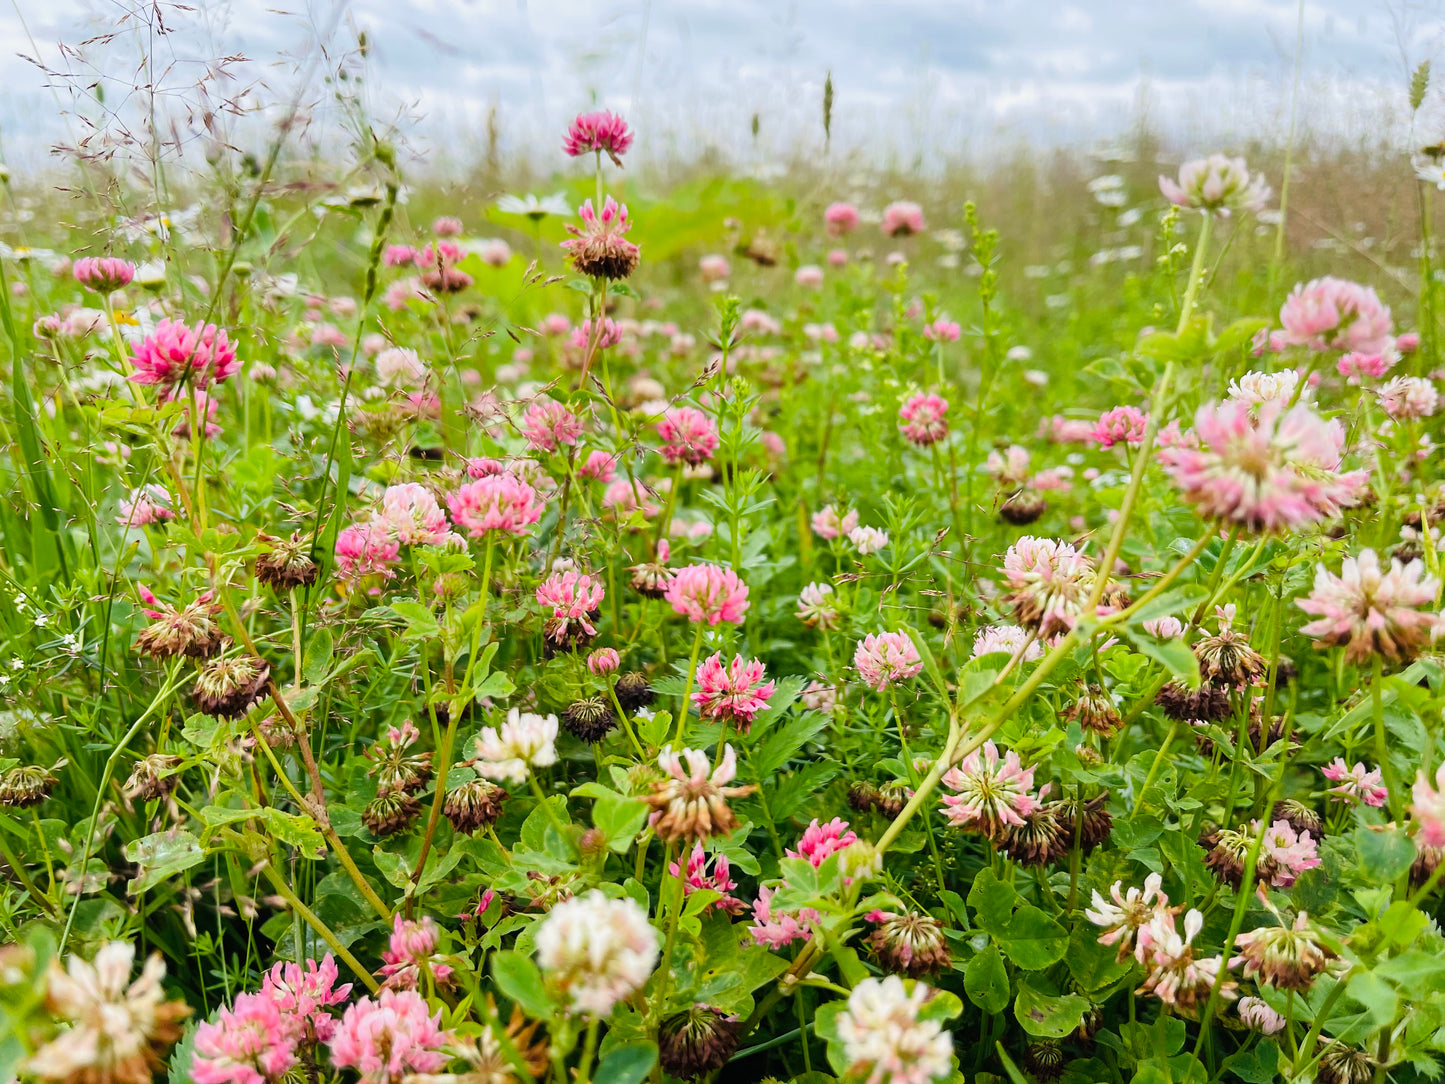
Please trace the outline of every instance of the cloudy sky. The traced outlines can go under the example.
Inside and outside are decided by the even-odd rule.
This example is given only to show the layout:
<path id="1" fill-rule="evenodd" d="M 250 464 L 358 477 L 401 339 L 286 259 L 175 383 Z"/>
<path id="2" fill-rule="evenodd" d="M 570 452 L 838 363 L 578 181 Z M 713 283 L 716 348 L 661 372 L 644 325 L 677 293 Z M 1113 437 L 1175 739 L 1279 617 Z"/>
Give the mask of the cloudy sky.
<path id="1" fill-rule="evenodd" d="M 145 81 L 145 54 L 173 110 L 193 103 L 189 89 L 212 57 L 244 53 L 237 76 L 266 84 L 248 103 L 281 97 L 295 81 L 295 55 L 317 56 L 311 42 L 324 37 L 333 59 L 361 27 L 372 44 L 365 103 L 374 117 L 400 118 L 413 143 L 434 157 L 464 159 L 477 151 L 493 105 L 507 149 L 551 145 L 567 115 L 592 102 L 623 110 L 648 139 L 643 154 L 693 153 L 710 146 L 744 157 L 821 139 L 821 84 L 830 69 L 836 86 L 834 145 L 904 161 L 1019 141 L 1078 144 L 1121 132 L 1143 110 L 1181 144 L 1284 134 L 1301 7 L 1296 0 L 382 0 L 190 0 L 191 11 L 159 6 L 171 34 L 158 35 L 140 0 L 13 0 L 0 13 L 0 137 L 11 163 L 42 162 L 46 146 L 85 130 L 78 116 L 62 116 L 99 81 L 108 106 L 123 114 L 145 98 L 128 89 Z M 1304 0 L 1301 122 L 1308 129 L 1349 134 L 1376 130 L 1382 117 L 1398 111 L 1410 66 L 1435 55 L 1445 41 L 1445 0 Z M 68 75 L 53 81 L 25 57 Z M 749 131 L 755 113 L 761 128 L 756 145 Z"/>

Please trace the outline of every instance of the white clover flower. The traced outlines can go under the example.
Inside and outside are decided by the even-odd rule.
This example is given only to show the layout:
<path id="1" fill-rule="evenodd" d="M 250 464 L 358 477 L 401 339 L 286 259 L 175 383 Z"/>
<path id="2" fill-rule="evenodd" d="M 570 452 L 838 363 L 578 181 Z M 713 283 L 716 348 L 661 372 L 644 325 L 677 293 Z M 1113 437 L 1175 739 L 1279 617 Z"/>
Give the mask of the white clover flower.
<path id="1" fill-rule="evenodd" d="M 996 653 L 1003 653 L 1012 656 L 1029 641 L 1029 634 L 1022 628 L 1012 625 L 991 626 L 980 628 L 975 637 L 972 651 L 973 657 Z M 1023 657 L 1023 661 L 1034 661 L 1042 656 L 1043 647 L 1036 639 L 1028 648 Z"/>
<path id="2" fill-rule="evenodd" d="M 919 1013 L 932 991 L 922 983 L 915 984 L 911 994 L 897 975 L 890 975 L 883 979 L 866 978 L 854 987 L 845 1010 L 838 1014 L 836 1025 L 852 1075 L 869 1084 L 926 1084 L 947 1077 L 952 1067 L 952 1040 L 937 1021 L 919 1019 Z"/>
<path id="3" fill-rule="evenodd" d="M 418 387 L 426 381 L 427 370 L 414 349 L 399 347 L 391 347 L 378 353 L 373 361 L 378 380 L 384 385 L 402 387 Z"/>
<path id="4" fill-rule="evenodd" d="M 47 1003 L 54 1016 L 71 1024 L 38 1050 L 20 1067 L 25 1074 L 49 1081 L 110 1081 L 149 1080 L 163 1066 L 164 1052 L 181 1036 L 181 1023 L 190 1011 L 183 1002 L 166 1000 L 163 980 L 166 969 L 158 952 L 149 958 L 134 981 L 129 980 L 135 955 L 134 945 L 124 942 L 107 942 L 97 952 L 92 963 L 71 955 L 63 968 L 53 960 L 47 976 Z"/>
<path id="5" fill-rule="evenodd" d="M 476 770 L 487 778 L 521 784 L 526 782 L 531 769 L 553 765 L 557 759 L 555 741 L 558 731 L 558 716 L 521 712 L 513 707 L 500 728 L 485 727 L 476 737 Z"/>
<path id="6" fill-rule="evenodd" d="M 1231 398 L 1257 405 L 1269 402 L 1290 403 L 1301 378 L 1295 370 L 1288 369 L 1274 373 L 1258 371 L 1249 371 L 1230 383 L 1229 394 Z"/>
<path id="7" fill-rule="evenodd" d="M 889 537 L 886 532 L 877 528 L 865 526 L 854 527 L 847 536 L 861 555 L 874 554 L 889 544 Z"/>
<path id="8" fill-rule="evenodd" d="M 1215 154 L 1206 158 L 1189 161 L 1180 166 L 1177 183 L 1164 175 L 1159 178 L 1160 189 L 1167 200 L 1181 207 L 1198 209 L 1227 216 L 1232 210 L 1241 209 L 1256 212 L 1263 210 L 1271 190 L 1262 175 L 1250 173 L 1244 159 Z"/>
<path id="9" fill-rule="evenodd" d="M 597 889 L 557 904 L 539 925 L 535 940 L 537 961 L 548 982 L 561 992 L 575 1011 L 601 1017 L 608 1015 L 616 1004 L 643 987 L 652 973 L 659 956 L 658 936 L 641 907 L 632 898 L 608 899 Z"/>

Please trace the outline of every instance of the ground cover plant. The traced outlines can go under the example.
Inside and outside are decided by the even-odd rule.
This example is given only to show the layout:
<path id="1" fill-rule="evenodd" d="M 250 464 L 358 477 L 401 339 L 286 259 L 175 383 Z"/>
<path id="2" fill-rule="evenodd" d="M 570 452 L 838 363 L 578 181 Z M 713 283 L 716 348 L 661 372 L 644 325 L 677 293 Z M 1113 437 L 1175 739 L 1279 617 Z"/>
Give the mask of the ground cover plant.
<path id="1" fill-rule="evenodd" d="M 625 165 L 640 131 L 599 110 L 558 133 L 558 196 L 506 196 L 458 215 L 437 192 L 415 201 L 391 144 L 367 134 L 349 174 L 312 187 L 286 181 L 280 147 L 187 211 L 136 214 L 81 196 L 68 209 L 86 227 L 48 237 L 28 196 L 6 188 L 5 220 L 32 243 L 0 252 L 6 500 L 0 515 L 1 1078 L 77 1082 L 492 1084 L 511 1081 L 1325 1081 L 1437 1080 L 1445 1047 L 1445 944 L 1438 925 L 1445 840 L 1437 430 L 1438 308 L 1429 225 L 1440 150 L 1389 164 L 1418 188 L 1423 229 L 1409 267 L 1323 267 L 1306 279 L 1285 243 L 1286 194 L 1237 156 L 1190 158 L 1145 191 L 1115 173 L 1091 179 L 1090 201 L 1116 220 L 1097 259 L 1015 270 L 984 206 L 924 206 L 906 191 L 778 196 L 723 180 L 628 196 Z M 1044 312 L 1031 313 L 1000 284 L 1053 279 Z"/>

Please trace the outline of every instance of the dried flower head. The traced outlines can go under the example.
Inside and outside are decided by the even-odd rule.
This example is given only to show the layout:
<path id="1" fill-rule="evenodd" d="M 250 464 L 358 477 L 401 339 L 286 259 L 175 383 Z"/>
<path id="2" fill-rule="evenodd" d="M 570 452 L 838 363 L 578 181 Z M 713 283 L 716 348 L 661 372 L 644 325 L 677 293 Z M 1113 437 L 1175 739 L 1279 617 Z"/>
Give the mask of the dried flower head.
<path id="1" fill-rule="evenodd" d="M 735 817 L 726 800 L 754 793 L 756 785 L 729 786 L 736 774 L 736 754 L 729 743 L 718 765 L 709 772 L 709 761 L 705 752 L 693 749 L 674 752 L 671 745 L 665 746 L 658 758 L 658 764 L 666 775 L 644 799 L 652 808 L 649 821 L 659 838 L 668 841 L 705 839 L 713 835 L 728 835 L 736 825 Z"/>
<path id="2" fill-rule="evenodd" d="M 614 684 L 614 691 L 620 707 L 630 715 L 652 704 L 655 698 L 655 694 L 646 675 L 638 671 L 630 671 L 619 676 Z"/>
<path id="3" fill-rule="evenodd" d="M 1299 912 L 1292 926 L 1271 926 L 1258 928 L 1239 934 L 1234 945 L 1238 954 L 1230 963 L 1231 968 L 1243 965 L 1245 978 L 1254 978 L 1267 985 L 1286 990 L 1308 991 L 1316 977 L 1338 958 L 1336 953 L 1322 942 L 1322 935 L 1310 922 L 1305 912 Z"/>
<path id="4" fill-rule="evenodd" d="M 1023 866 L 1040 867 L 1060 861 L 1070 853 L 1073 840 L 1065 831 L 1065 825 L 1060 817 L 1058 803 L 1041 803 L 1022 816 L 1019 824 L 1005 824 L 993 840 L 1008 857 Z"/>
<path id="5" fill-rule="evenodd" d="M 35 765 L 19 765 L 0 773 L 0 806 L 12 808 L 27 808 L 38 805 L 45 801 L 59 781 L 53 773 L 64 764 L 63 760 L 50 769 Z"/>
<path id="6" fill-rule="evenodd" d="M 198 709 L 205 714 L 226 718 L 237 718 L 246 714 L 264 695 L 270 676 L 269 667 L 264 661 L 253 656 L 235 656 L 228 658 L 213 658 L 202 665 L 192 696 Z"/>
<path id="7" fill-rule="evenodd" d="M 149 801 L 167 798 L 173 791 L 181 778 L 177 770 L 183 762 L 182 757 L 161 753 L 153 753 L 138 760 L 123 789 L 123 794 L 128 798 Z"/>
<path id="8" fill-rule="evenodd" d="M 157 658 L 184 656 L 195 658 L 208 658 L 220 650 L 225 641 L 217 618 L 222 607 L 214 601 L 210 592 L 204 593 L 180 610 L 162 603 L 143 585 L 137 585 L 137 590 L 145 606 L 144 612 L 153 620 L 136 638 L 136 650 L 141 654 Z"/>
<path id="9" fill-rule="evenodd" d="M 1202 684 L 1196 691 L 1176 682 L 1170 682 L 1162 687 L 1154 700 L 1168 718 L 1182 722 L 1219 722 L 1232 717 L 1234 710 L 1229 694 L 1225 689 L 1209 684 Z"/>
<path id="10" fill-rule="evenodd" d="M 898 913 L 875 910 L 867 915 L 868 921 L 877 925 L 866 941 L 882 969 L 917 979 L 952 967 L 952 958 L 943 934 L 943 926 L 939 921 L 926 914 L 915 912 Z"/>
<path id="11" fill-rule="evenodd" d="M 298 530 L 285 540 L 262 534 L 257 534 L 257 540 L 271 545 L 270 550 L 256 558 L 255 571 L 257 580 L 278 592 L 287 592 L 296 588 L 308 586 L 315 582 L 319 573 L 318 566 L 311 556 L 311 540 Z"/>
<path id="12" fill-rule="evenodd" d="M 1109 792 L 1105 792 L 1084 801 L 1074 796 L 1051 803 L 1058 818 L 1066 840 L 1071 844 L 1077 838 L 1082 853 L 1086 854 L 1109 840 L 1113 825 L 1112 816 L 1107 807 Z"/>
<path id="13" fill-rule="evenodd" d="M 419 813 L 421 808 L 420 803 L 414 795 L 404 790 L 395 790 L 379 795 L 366 805 L 362 813 L 362 820 L 372 834 L 381 837 L 393 835 L 407 828 Z"/>
<path id="14" fill-rule="evenodd" d="M 493 825 L 500 817 L 508 794 L 503 788 L 481 777 L 476 777 L 460 784 L 448 791 L 443 807 L 443 813 L 458 833 L 471 834 Z"/>
<path id="15" fill-rule="evenodd" d="M 590 696 L 575 701 L 564 710 L 560 720 L 563 728 L 584 743 L 592 744 L 601 740 L 617 725 L 617 718 L 608 700 L 601 696 Z"/>
<path id="16" fill-rule="evenodd" d="M 1112 695 L 1099 684 L 1088 684 L 1079 696 L 1064 712 L 1064 718 L 1078 722 L 1084 731 L 1094 733 L 1106 738 L 1113 737 L 1122 725 L 1122 720 Z"/>
<path id="17" fill-rule="evenodd" d="M 1245 636 L 1230 627 L 1225 627 L 1215 635 L 1201 639 L 1193 647 L 1199 663 L 1201 678 L 1206 682 L 1220 689 L 1243 689 L 1254 684 L 1265 675 L 1268 669 L 1267 660 L 1250 646 Z"/>
<path id="18" fill-rule="evenodd" d="M 1366 1052 L 1333 1039 L 1322 1039 L 1321 1051 L 1316 1069 L 1316 1078 L 1319 1084 L 1369 1084 L 1375 1076 L 1376 1063 Z"/>
<path id="19" fill-rule="evenodd" d="M 665 1072 L 680 1079 L 698 1079 L 723 1068 L 736 1052 L 743 1024 L 739 1018 L 698 1002 L 690 1008 L 669 1018 L 662 1023 L 658 1036 L 659 1062 Z"/>

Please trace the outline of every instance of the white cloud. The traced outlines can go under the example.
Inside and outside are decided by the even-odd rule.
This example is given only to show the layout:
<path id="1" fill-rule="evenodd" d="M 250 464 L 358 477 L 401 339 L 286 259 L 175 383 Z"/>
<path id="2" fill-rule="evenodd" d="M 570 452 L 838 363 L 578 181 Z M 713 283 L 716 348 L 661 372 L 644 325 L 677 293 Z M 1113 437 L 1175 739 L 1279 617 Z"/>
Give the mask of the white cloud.
<path id="1" fill-rule="evenodd" d="M 365 102 L 383 118 L 419 106 L 427 118 L 406 130 L 418 145 L 446 148 L 454 158 L 476 150 L 487 112 L 495 102 L 509 149 L 552 148 L 569 114 L 593 101 L 624 110 L 642 134 L 638 154 L 690 153 L 711 145 L 745 158 L 753 153 L 750 117 L 761 117 L 761 148 L 768 153 L 821 144 L 821 84 L 830 68 L 836 85 L 835 146 L 886 156 L 935 155 L 1000 139 L 1086 140 L 1127 128 L 1144 87 L 1149 88 L 1152 120 L 1181 136 L 1203 140 L 1282 135 L 1295 50 L 1296 0 L 1112 0 L 1091 4 L 1036 0 L 422 0 L 351 0 L 294 0 L 289 16 L 262 0 L 200 0 L 194 14 L 164 8 L 177 32 L 159 39 L 140 34 L 125 13 L 141 0 L 54 0 L 23 6 L 44 63 L 85 73 L 84 66 L 57 49 L 122 23 L 117 38 L 82 50 L 107 76 L 112 105 L 153 39 L 161 87 L 178 93 L 193 82 L 205 58 L 238 51 L 253 58 L 245 73 L 282 95 L 293 76 L 281 57 L 340 12 L 373 43 Z M 1303 72 L 1312 93 L 1305 125 L 1316 130 L 1378 124 L 1403 95 L 1407 66 L 1437 48 L 1438 23 L 1419 15 L 1407 26 L 1359 0 L 1306 0 Z M 40 73 L 15 55 L 32 51 L 24 27 L 0 16 L 0 132 L 11 160 L 35 160 L 46 143 L 67 138 L 67 128 Z M 1321 100 L 1341 103 L 1338 117 L 1319 108 Z"/>

